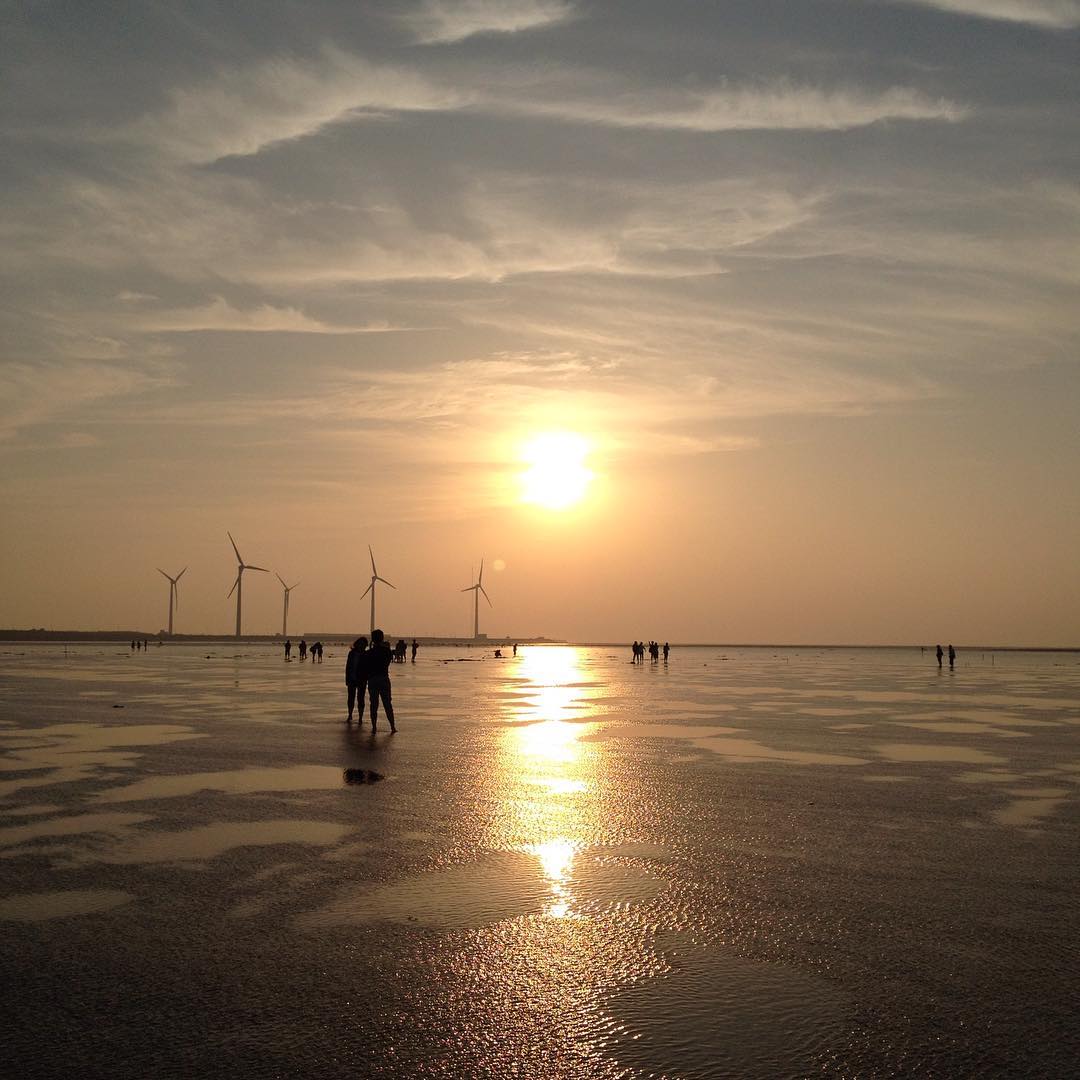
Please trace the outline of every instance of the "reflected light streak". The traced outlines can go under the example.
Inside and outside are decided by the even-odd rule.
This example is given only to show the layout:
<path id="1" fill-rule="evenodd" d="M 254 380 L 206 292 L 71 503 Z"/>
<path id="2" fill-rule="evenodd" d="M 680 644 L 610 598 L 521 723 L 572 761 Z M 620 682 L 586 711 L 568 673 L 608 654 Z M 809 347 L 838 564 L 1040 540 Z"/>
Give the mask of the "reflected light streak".
<path id="1" fill-rule="evenodd" d="M 534 647 L 523 651 L 513 672 L 522 696 L 505 707 L 512 724 L 505 732 L 493 779 L 500 794 L 500 807 L 494 825 L 499 844 L 535 856 L 549 892 L 545 915 L 555 918 L 574 918 L 572 862 L 585 842 L 580 838 L 589 804 L 585 801 L 590 786 L 587 772 L 599 752 L 593 744 L 582 744 L 580 740 L 596 728 L 593 724 L 580 722 L 591 714 L 589 698 L 596 688 L 588 687 L 578 651 L 571 647 Z"/>
<path id="2" fill-rule="evenodd" d="M 570 906 L 572 895 L 568 886 L 573 860 L 579 845 L 565 838 L 559 838 L 546 843 L 530 845 L 528 850 L 539 859 L 543 874 L 550 884 L 553 901 L 546 911 L 549 916 L 563 918 L 570 916 Z"/>

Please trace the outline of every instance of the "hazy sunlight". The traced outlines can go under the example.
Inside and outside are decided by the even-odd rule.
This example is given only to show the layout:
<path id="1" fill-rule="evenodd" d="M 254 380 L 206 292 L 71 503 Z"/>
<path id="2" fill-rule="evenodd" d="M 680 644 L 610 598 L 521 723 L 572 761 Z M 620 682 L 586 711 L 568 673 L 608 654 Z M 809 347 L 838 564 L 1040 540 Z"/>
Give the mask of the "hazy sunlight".
<path id="1" fill-rule="evenodd" d="M 522 456 L 529 468 L 521 475 L 523 501 L 554 510 L 563 510 L 577 503 L 584 497 L 593 474 L 584 464 L 589 448 L 587 441 L 579 435 L 567 432 L 549 432 L 535 437 L 525 446 Z"/>

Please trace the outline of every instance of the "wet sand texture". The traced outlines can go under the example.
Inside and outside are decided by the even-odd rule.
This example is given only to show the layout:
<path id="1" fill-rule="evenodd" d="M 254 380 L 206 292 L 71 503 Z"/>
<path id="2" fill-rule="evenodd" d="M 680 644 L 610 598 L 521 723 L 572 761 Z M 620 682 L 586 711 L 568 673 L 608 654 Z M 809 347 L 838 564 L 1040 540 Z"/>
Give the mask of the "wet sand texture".
<path id="1" fill-rule="evenodd" d="M 0 969 L 6 1074 L 31 1080 L 78 1074 L 82 1080 L 181 1076 L 479 1078 L 1069 1076 L 1080 1056 L 1075 1016 L 1080 855 L 1080 658 L 1070 654 L 963 655 L 954 674 L 917 651 L 674 649 L 670 664 L 630 666 L 622 649 L 524 648 L 517 659 L 485 661 L 482 650 L 428 650 L 393 673 L 399 734 L 344 725 L 343 651 L 329 648 L 323 667 L 282 663 L 276 647 L 166 647 L 135 656 L 110 645 L 0 648 Z"/>

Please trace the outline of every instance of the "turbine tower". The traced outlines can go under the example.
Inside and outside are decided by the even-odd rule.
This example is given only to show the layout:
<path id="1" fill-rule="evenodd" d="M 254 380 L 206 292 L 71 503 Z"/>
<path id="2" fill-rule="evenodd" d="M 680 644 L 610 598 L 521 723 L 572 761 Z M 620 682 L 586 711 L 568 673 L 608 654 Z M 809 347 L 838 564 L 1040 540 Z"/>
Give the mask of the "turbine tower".
<path id="1" fill-rule="evenodd" d="M 482 558 L 477 583 L 460 591 L 465 592 L 474 591 L 474 639 L 479 638 L 479 621 L 478 617 L 479 607 L 478 603 L 480 594 L 483 594 L 490 607 L 492 605 L 489 597 L 482 585 L 483 560 Z"/>
<path id="2" fill-rule="evenodd" d="M 173 633 L 173 624 L 174 606 L 178 609 L 178 592 L 177 583 L 186 571 L 187 566 L 174 577 L 170 576 L 164 571 L 157 567 L 158 571 L 170 581 L 169 600 L 168 633 L 171 637 Z"/>
<path id="3" fill-rule="evenodd" d="M 280 575 L 275 573 L 284 590 L 282 637 L 287 637 L 287 619 L 289 607 L 289 596 L 291 592 L 299 583 L 296 583 L 292 586 L 288 586 L 281 577 Z"/>
<path id="4" fill-rule="evenodd" d="M 372 572 L 371 580 L 367 590 L 361 595 L 360 600 L 370 592 L 371 596 L 370 609 L 370 626 L 369 631 L 373 631 L 376 625 L 375 620 L 375 588 L 376 582 L 380 581 L 392 588 L 397 589 L 390 582 L 378 575 L 374 558 L 369 544 L 369 555 L 371 560 Z"/>
<path id="5" fill-rule="evenodd" d="M 244 563 L 233 538 L 231 533 L 227 532 L 238 561 L 238 574 L 233 586 L 226 598 L 229 598 L 235 590 L 237 596 L 236 607 L 236 625 L 235 634 L 237 638 L 241 637 L 241 611 L 242 589 L 242 575 L 245 569 L 249 569 L 264 572 L 270 572 L 264 568 Z"/>

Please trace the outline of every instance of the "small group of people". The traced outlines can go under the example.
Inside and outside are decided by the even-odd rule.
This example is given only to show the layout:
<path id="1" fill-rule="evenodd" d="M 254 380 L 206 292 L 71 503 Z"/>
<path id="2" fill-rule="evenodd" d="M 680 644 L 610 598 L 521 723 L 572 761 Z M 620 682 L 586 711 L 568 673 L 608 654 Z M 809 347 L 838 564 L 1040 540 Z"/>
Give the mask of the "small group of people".
<path id="1" fill-rule="evenodd" d="M 357 724 L 363 725 L 365 694 L 369 699 L 372 731 L 376 731 L 379 706 L 381 701 L 391 733 L 396 732 L 389 673 L 390 664 L 394 661 L 394 653 L 384 639 L 384 633 L 380 628 L 371 632 L 370 648 L 367 636 L 358 637 L 353 643 L 346 658 L 345 673 L 348 713 L 346 724 L 352 724 L 353 710 L 357 707 Z"/>
<path id="2" fill-rule="evenodd" d="M 143 640 L 133 639 L 131 642 L 131 650 L 133 651 L 149 649 L 149 641 L 144 639 Z M 160 639 L 157 644 L 161 644 Z"/>
<path id="3" fill-rule="evenodd" d="M 668 661 L 670 646 L 666 641 L 662 648 L 657 641 L 651 641 L 647 644 L 642 641 L 635 640 L 632 645 L 633 663 L 643 663 L 647 650 L 652 662 L 658 662 L 662 650 L 664 662 Z"/>
<path id="4" fill-rule="evenodd" d="M 952 644 L 949 644 L 947 650 L 949 668 L 954 670 L 957 653 Z M 943 658 L 945 654 L 940 643 L 936 647 L 936 658 L 939 669 L 942 668 Z"/>
<path id="5" fill-rule="evenodd" d="M 397 663 L 405 663 L 407 652 L 411 651 L 411 661 L 415 663 L 417 653 L 419 646 L 415 637 L 409 646 L 404 639 L 399 639 L 394 646 L 393 655 L 393 661 Z"/>
<path id="6" fill-rule="evenodd" d="M 309 648 L 305 639 L 301 639 L 298 644 L 298 658 L 302 663 L 310 656 L 312 663 L 323 663 L 323 646 L 320 640 L 315 642 Z M 292 645 L 291 639 L 287 639 L 284 643 L 284 657 L 286 661 L 291 661 Z"/>

